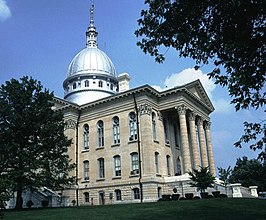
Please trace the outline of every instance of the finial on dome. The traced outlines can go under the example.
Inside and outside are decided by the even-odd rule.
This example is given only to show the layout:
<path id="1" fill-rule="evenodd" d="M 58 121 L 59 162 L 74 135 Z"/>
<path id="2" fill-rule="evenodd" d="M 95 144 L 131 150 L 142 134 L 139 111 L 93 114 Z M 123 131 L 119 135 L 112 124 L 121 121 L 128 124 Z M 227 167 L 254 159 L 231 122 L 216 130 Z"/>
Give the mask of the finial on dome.
<path id="1" fill-rule="evenodd" d="M 96 30 L 96 27 L 94 25 L 94 4 L 93 0 L 91 1 L 90 14 L 90 24 L 86 32 L 86 43 L 87 47 L 97 47 L 97 38 L 98 34 Z"/>
<path id="2" fill-rule="evenodd" d="M 91 1 L 90 16 L 90 27 L 93 27 L 94 25 L 94 4 L 93 0 Z"/>

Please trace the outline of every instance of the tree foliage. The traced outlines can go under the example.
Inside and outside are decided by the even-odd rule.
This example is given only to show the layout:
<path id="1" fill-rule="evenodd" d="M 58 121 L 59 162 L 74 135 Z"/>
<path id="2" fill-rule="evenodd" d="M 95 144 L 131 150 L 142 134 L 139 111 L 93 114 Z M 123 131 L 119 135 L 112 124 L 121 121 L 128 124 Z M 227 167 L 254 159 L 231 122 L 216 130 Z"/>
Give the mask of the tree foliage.
<path id="1" fill-rule="evenodd" d="M 198 191 L 203 192 L 209 187 L 213 187 L 214 182 L 215 178 L 210 172 L 208 168 L 209 167 L 200 167 L 200 170 L 196 169 L 192 169 L 194 170 L 188 172 L 188 173 L 190 176 L 190 178 L 193 182 L 190 183 L 191 186 L 196 187 Z"/>
<path id="2" fill-rule="evenodd" d="M 242 157 L 244 158 L 238 158 L 235 166 L 230 177 L 230 182 L 233 183 L 240 183 L 244 186 L 246 187 L 253 186 L 258 186 L 259 191 L 265 191 L 266 189 L 266 162 L 262 163 L 262 162 L 256 159 L 252 159 L 250 160 L 246 157 Z"/>
<path id="3" fill-rule="evenodd" d="M 266 68 L 265 60 L 266 42 L 265 34 L 266 26 L 266 1 L 262 0 L 228 0 L 224 1 L 200 0 L 196 2 L 191 0 L 146 0 L 147 9 L 141 11 L 141 17 L 138 21 L 139 29 L 134 33 L 141 38 L 137 44 L 144 52 L 154 56 L 157 62 L 163 62 L 165 58 L 164 53 L 165 48 L 171 47 L 177 50 L 180 57 L 189 57 L 195 60 L 196 64 L 196 70 L 200 65 L 211 63 L 216 67 L 208 74 L 210 78 L 214 79 L 216 84 L 228 87 L 228 90 L 236 110 L 245 109 L 252 107 L 256 109 L 266 106 L 266 97 L 265 86 L 266 76 L 265 72 Z M 252 123 L 244 122 L 245 130 L 250 128 L 256 132 L 253 127 L 261 123 L 262 138 L 251 147 L 262 149 L 261 142 L 264 146 L 264 153 L 259 155 L 265 158 L 265 121 L 258 123 Z M 242 137 L 236 144 L 239 148 L 246 139 Z M 248 134 L 253 141 L 252 134 Z"/>
<path id="4" fill-rule="evenodd" d="M 229 178 L 231 174 L 232 170 L 230 165 L 227 169 L 225 169 L 221 167 L 218 168 L 219 175 L 219 179 L 223 181 L 225 186 L 227 185 L 228 182 L 229 184 Z"/>
<path id="5" fill-rule="evenodd" d="M 62 113 L 52 111 L 53 101 L 53 94 L 47 90 L 43 90 L 41 83 L 31 78 L 24 77 L 19 80 L 12 79 L 4 84 L 0 87 L 0 138 L 1 142 L 0 149 L 0 176 L 1 184 L 8 180 L 10 183 L 7 189 L 12 191 L 17 192 L 17 199 L 16 208 L 22 208 L 22 191 L 28 187 L 38 187 L 45 186 L 54 189 L 58 189 L 73 182 L 73 178 L 68 176 L 69 172 L 74 168 L 74 164 L 70 164 L 70 160 L 67 154 L 67 150 L 71 143 L 64 134 L 64 123 Z"/>

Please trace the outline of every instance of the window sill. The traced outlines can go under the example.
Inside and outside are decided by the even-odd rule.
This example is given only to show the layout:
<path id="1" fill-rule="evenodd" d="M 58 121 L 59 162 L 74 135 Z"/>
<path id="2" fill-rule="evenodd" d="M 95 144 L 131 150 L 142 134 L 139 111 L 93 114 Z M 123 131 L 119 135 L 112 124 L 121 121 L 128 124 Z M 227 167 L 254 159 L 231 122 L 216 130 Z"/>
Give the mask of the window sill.
<path id="1" fill-rule="evenodd" d="M 131 140 L 127 142 L 129 143 L 127 144 L 136 143 L 138 142 L 138 140 Z"/>
<path id="2" fill-rule="evenodd" d="M 120 143 L 116 143 L 118 144 L 112 144 L 111 147 L 119 147 L 120 145 Z"/>
<path id="3" fill-rule="evenodd" d="M 81 183 L 89 183 L 91 181 L 89 180 L 82 180 Z"/>
<path id="4" fill-rule="evenodd" d="M 104 147 L 97 147 L 96 150 L 100 150 L 104 149 Z"/>
<path id="5" fill-rule="evenodd" d="M 123 177 L 119 176 L 116 176 L 112 178 L 113 180 L 117 179 L 121 179 Z"/>
<path id="6" fill-rule="evenodd" d="M 159 141 L 157 140 L 153 140 L 153 142 L 159 144 Z"/>
<path id="7" fill-rule="evenodd" d="M 166 148 L 167 147 L 171 147 L 169 143 L 165 143 Z"/>
<path id="8" fill-rule="evenodd" d="M 95 182 L 104 181 L 105 181 L 105 178 L 100 178 L 95 180 L 97 181 Z"/>
<path id="9" fill-rule="evenodd" d="M 161 177 L 162 175 L 157 173 L 156 175 L 157 177 Z"/>
<path id="10" fill-rule="evenodd" d="M 133 174 L 128 177 L 130 178 L 139 177 L 139 174 Z"/>
<path id="11" fill-rule="evenodd" d="M 91 151 L 88 149 L 84 149 L 80 152 L 83 153 L 85 153 Z"/>

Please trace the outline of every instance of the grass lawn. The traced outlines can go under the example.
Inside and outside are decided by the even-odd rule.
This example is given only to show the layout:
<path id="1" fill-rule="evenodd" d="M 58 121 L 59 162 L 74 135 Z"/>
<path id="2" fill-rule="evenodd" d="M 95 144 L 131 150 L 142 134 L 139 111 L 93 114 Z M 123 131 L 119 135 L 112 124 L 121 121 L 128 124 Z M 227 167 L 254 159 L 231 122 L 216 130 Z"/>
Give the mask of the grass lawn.
<path id="1" fill-rule="evenodd" d="M 132 219 L 137 220 L 145 219 L 150 220 L 192 219 L 203 220 L 217 220 L 221 219 L 228 220 L 232 220 L 236 219 L 241 220 L 249 220 L 266 219 L 266 200 L 256 199 L 206 199 L 208 200 L 172 201 L 154 203 L 132 204 L 100 206 L 85 206 L 81 207 L 57 208 L 42 209 L 24 210 L 19 212 L 11 210 L 5 211 L 3 220 L 74 220 L 79 220 L 88 219 L 92 220 L 96 219 L 103 220 L 128 220 Z"/>

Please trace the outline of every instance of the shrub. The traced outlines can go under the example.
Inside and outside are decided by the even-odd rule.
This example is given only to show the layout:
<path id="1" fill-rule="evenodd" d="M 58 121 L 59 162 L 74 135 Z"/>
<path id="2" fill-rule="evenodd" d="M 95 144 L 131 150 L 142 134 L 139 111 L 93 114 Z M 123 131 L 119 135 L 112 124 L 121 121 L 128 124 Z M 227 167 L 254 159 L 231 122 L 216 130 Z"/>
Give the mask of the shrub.
<path id="1" fill-rule="evenodd" d="M 208 194 L 208 192 L 201 192 L 200 194 L 202 199 L 203 199 L 207 198 Z"/>
<path id="2" fill-rule="evenodd" d="M 29 209 L 30 208 L 34 205 L 32 201 L 33 200 L 28 200 L 30 201 L 27 201 L 26 205 Z"/>
<path id="3" fill-rule="evenodd" d="M 49 201 L 47 200 L 42 200 L 41 203 L 43 205 L 41 206 L 45 208 L 48 207 Z"/>
<path id="4" fill-rule="evenodd" d="M 188 200 L 184 197 L 180 197 L 179 200 Z"/>
<path id="5" fill-rule="evenodd" d="M 215 198 L 219 198 L 220 194 L 220 191 L 213 191 L 212 193 L 214 197 Z"/>
<path id="6" fill-rule="evenodd" d="M 225 194 L 221 194 L 220 193 L 219 198 L 226 198 L 229 197 Z"/>
<path id="7" fill-rule="evenodd" d="M 214 198 L 213 195 L 206 195 L 208 196 L 205 198 L 210 199 Z"/>
<path id="8" fill-rule="evenodd" d="M 192 200 L 194 195 L 193 193 L 185 193 L 185 198 L 189 200 Z"/>
<path id="9" fill-rule="evenodd" d="M 171 195 L 162 195 L 162 198 L 164 198 L 169 201 L 171 200 Z"/>
<path id="10" fill-rule="evenodd" d="M 156 201 L 160 202 L 165 201 L 170 201 L 165 198 L 160 198 Z"/>
<path id="11" fill-rule="evenodd" d="M 74 207 L 76 203 L 76 200 L 72 200 L 72 202 L 71 202 Z"/>
<path id="12" fill-rule="evenodd" d="M 180 194 L 172 194 L 172 200 L 178 200 L 180 196 Z"/>
<path id="13" fill-rule="evenodd" d="M 193 200 L 197 200 L 201 198 L 199 196 L 195 196 L 194 195 Z"/>

